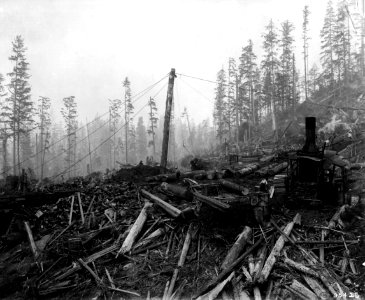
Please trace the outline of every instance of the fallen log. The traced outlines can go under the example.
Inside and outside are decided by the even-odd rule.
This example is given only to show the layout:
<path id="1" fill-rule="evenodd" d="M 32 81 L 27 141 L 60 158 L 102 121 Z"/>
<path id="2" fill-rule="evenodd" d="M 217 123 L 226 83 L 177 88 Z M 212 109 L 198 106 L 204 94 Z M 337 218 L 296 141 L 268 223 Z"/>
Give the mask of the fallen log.
<path id="1" fill-rule="evenodd" d="M 259 169 L 260 164 L 250 164 L 241 169 L 237 171 L 238 175 L 241 176 L 245 176 L 250 174 L 254 172 Z"/>
<path id="2" fill-rule="evenodd" d="M 258 279 L 258 282 L 262 283 L 266 281 L 276 261 L 276 260 L 284 246 L 285 242 L 285 238 L 282 234 L 276 242 L 275 246 L 274 247 L 266 261 L 261 273 L 261 275 Z M 292 228 L 293 230 L 294 224 L 300 223 L 300 218 L 301 218 L 300 214 L 297 214 L 291 222 L 287 224 L 283 231 L 286 235 L 290 235 Z"/>
<path id="3" fill-rule="evenodd" d="M 224 270 L 214 279 L 198 291 L 194 298 L 196 298 L 203 294 L 204 294 L 215 286 L 224 279 L 226 278 L 226 276 L 232 272 L 232 270 L 242 263 L 246 257 L 256 249 L 264 240 L 263 236 L 253 245 L 248 249 L 238 258 L 228 267 Z"/>
<path id="4" fill-rule="evenodd" d="M 72 196 L 70 211 L 69 218 L 69 225 L 71 225 L 72 221 L 73 212 L 74 200 L 74 196 Z"/>
<path id="5" fill-rule="evenodd" d="M 253 274 L 252 273 L 255 282 L 260 276 L 265 260 L 267 253 L 267 247 L 265 244 L 258 252 L 258 257 L 254 267 Z"/>
<path id="6" fill-rule="evenodd" d="M 200 193 L 196 191 L 193 191 L 193 194 L 196 199 L 207 204 L 212 207 L 220 210 L 224 210 L 230 208 L 230 205 L 227 204 L 210 197 L 203 195 Z"/>
<path id="7" fill-rule="evenodd" d="M 159 237 L 165 233 L 165 230 L 163 228 L 159 228 L 153 232 L 144 239 L 137 243 L 134 248 L 135 249 L 146 246 L 146 245 L 150 243 L 155 239 L 158 237 Z"/>
<path id="8" fill-rule="evenodd" d="M 275 163 L 261 169 L 255 172 L 255 174 L 263 177 L 266 176 L 273 176 L 276 174 L 281 172 L 287 168 L 288 164 L 287 162 L 283 162 L 281 163 Z"/>
<path id="9" fill-rule="evenodd" d="M 192 224 L 190 224 L 186 235 L 183 247 L 181 253 L 178 263 L 177 268 L 175 268 L 173 274 L 169 287 L 167 294 L 167 299 L 171 299 L 170 298 L 173 292 L 177 278 L 179 271 L 184 265 L 188 250 L 189 250 L 190 245 L 192 237 L 192 233 L 193 229 Z"/>
<path id="10" fill-rule="evenodd" d="M 82 224 L 86 223 L 85 222 L 85 219 L 83 210 L 82 203 L 81 199 L 80 192 L 77 193 L 78 199 L 78 201 L 80 212 Z"/>
<path id="11" fill-rule="evenodd" d="M 33 236 L 32 231 L 28 222 L 26 221 L 24 221 L 24 223 L 26 231 L 28 238 L 28 242 L 29 240 L 31 250 L 35 259 L 37 259 L 39 255 L 39 252 L 34 240 Z"/>
<path id="12" fill-rule="evenodd" d="M 146 202 L 130 231 L 123 243 L 122 246 L 118 252 L 116 257 L 118 257 L 119 253 L 123 253 L 123 254 L 130 251 L 138 235 L 142 229 L 143 226 L 147 219 L 148 208 L 152 207 L 152 203 L 148 202 Z"/>
<path id="13" fill-rule="evenodd" d="M 296 270 L 308 275 L 318 278 L 320 278 L 320 276 L 317 272 L 306 266 L 300 263 L 294 261 L 288 258 L 285 258 L 284 261 L 283 261 L 286 266 L 289 266 L 295 269 Z"/>
<path id="14" fill-rule="evenodd" d="M 191 192 L 188 188 L 178 185 L 174 184 L 169 184 L 165 182 L 161 184 L 161 188 L 166 191 L 172 193 L 173 195 L 178 197 L 182 199 L 192 200 L 193 198 L 193 196 Z"/>
<path id="15" fill-rule="evenodd" d="M 308 288 L 298 281 L 294 279 L 290 287 L 292 289 L 300 295 L 303 295 L 303 298 L 306 299 L 310 300 L 317 299 L 317 296 L 309 289 Z"/>
<path id="16" fill-rule="evenodd" d="M 210 291 L 203 295 L 197 298 L 197 300 L 214 300 L 219 294 L 223 289 L 228 282 L 231 281 L 234 275 L 234 272 L 232 272 L 225 280 L 220 283 L 214 288 Z"/>
<path id="17" fill-rule="evenodd" d="M 303 276 L 303 277 L 305 281 L 311 289 L 317 296 L 320 299 L 330 299 L 330 295 L 326 290 L 318 281 L 313 278 L 309 276 Z"/>
<path id="18" fill-rule="evenodd" d="M 248 193 L 248 189 L 246 187 L 239 185 L 227 180 L 221 179 L 220 178 L 219 182 L 222 186 L 226 188 L 240 193 L 241 194 L 247 195 Z"/>
<path id="19" fill-rule="evenodd" d="M 325 239 L 329 233 L 330 228 L 331 229 L 334 229 L 336 226 L 340 217 L 340 215 L 344 209 L 345 209 L 346 205 L 342 206 L 341 206 L 336 212 L 331 219 L 328 225 L 328 229 L 325 229 L 324 234 L 323 240 L 324 239 Z"/>
<path id="20" fill-rule="evenodd" d="M 251 238 L 252 230 L 249 226 L 245 226 L 243 230 L 239 236 L 238 237 L 236 241 L 231 248 L 224 259 L 221 265 L 221 269 L 225 269 L 235 261 L 246 245 L 248 240 Z"/>
<path id="21" fill-rule="evenodd" d="M 143 189 L 140 190 L 140 191 L 142 195 L 151 201 L 156 204 L 169 214 L 171 216 L 174 218 L 177 218 L 181 213 L 181 211 L 175 207 L 168 203 L 164 201 L 158 197 L 150 193 Z"/>
<path id="22" fill-rule="evenodd" d="M 318 259 L 314 253 L 309 250 L 304 249 L 304 248 L 297 244 L 296 245 L 296 246 L 301 252 L 306 261 L 310 264 L 314 266 L 318 266 L 316 270 L 322 282 L 327 288 L 330 292 L 332 297 L 338 298 L 340 294 L 341 295 L 346 295 L 344 294 L 348 293 L 348 288 L 342 284 L 338 284 L 340 283 L 333 277 L 336 275 L 331 274 L 330 270 L 322 267 L 321 266 Z M 292 239 L 296 242 L 296 238 L 292 235 Z M 339 298 L 343 298 L 342 296 Z"/>
<path id="23" fill-rule="evenodd" d="M 294 243 L 299 244 L 309 244 L 314 245 L 319 244 L 323 245 L 328 244 L 343 244 L 344 242 L 348 244 L 355 244 L 361 242 L 358 240 L 344 240 L 346 241 L 340 240 L 328 240 L 320 241 L 307 240 L 303 241 L 297 241 Z"/>

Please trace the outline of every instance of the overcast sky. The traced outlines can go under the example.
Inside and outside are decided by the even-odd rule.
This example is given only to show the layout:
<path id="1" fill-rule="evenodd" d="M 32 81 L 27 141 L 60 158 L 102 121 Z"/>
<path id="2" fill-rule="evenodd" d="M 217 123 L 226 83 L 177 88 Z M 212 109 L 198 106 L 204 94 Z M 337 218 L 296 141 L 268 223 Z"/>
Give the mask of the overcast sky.
<path id="1" fill-rule="evenodd" d="M 257 54 L 262 44 L 262 34 L 271 17 L 278 27 L 287 18 L 295 24 L 296 56 L 300 68 L 302 63 L 301 44 L 302 10 L 307 3 L 311 12 L 309 19 L 310 35 L 309 62 L 318 61 L 319 49 L 319 31 L 322 26 L 327 0 L 152 0 L 78 0 L 0 0 L 0 73 L 7 74 L 12 67 L 8 59 L 11 53 L 11 43 L 18 34 L 23 36 L 28 50 L 26 55 L 30 66 L 32 93 L 34 101 L 40 96 L 47 96 L 52 99 L 56 118 L 60 119 L 59 111 L 64 97 L 75 95 L 78 104 L 79 114 L 82 120 L 93 118 L 97 113 L 104 113 L 108 108 L 107 99 L 121 98 L 123 94 L 122 80 L 129 76 L 134 94 L 154 83 L 168 73 L 172 67 L 179 73 L 214 80 L 219 69 L 228 62 L 230 56 L 238 58 L 242 47 L 246 45 L 248 39 L 252 38 Z M 177 117 L 181 114 L 184 106 L 196 121 L 211 118 L 215 84 L 178 76 L 176 81 L 177 89 L 175 93 Z M 167 79 L 136 103 L 137 110 L 166 83 Z M 166 88 L 157 97 L 160 112 L 164 111 Z"/>

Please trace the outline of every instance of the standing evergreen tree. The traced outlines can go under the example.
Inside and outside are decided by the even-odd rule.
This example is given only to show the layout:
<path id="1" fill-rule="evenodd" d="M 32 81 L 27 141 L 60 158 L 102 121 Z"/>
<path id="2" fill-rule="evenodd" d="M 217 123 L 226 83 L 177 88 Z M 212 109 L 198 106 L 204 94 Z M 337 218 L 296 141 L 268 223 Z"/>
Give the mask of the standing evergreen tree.
<path id="1" fill-rule="evenodd" d="M 133 113 L 134 108 L 131 99 L 131 91 L 130 82 L 128 78 L 129 77 L 126 77 L 123 83 L 123 85 L 125 89 L 124 99 L 125 119 L 125 159 L 127 164 L 128 162 L 128 151 L 130 146 L 128 143 L 128 137 L 130 133 L 130 123 L 132 122 L 132 118 L 131 114 Z"/>
<path id="2" fill-rule="evenodd" d="M 137 139 L 136 133 L 136 129 L 132 119 L 129 125 L 129 162 L 133 164 L 136 164 L 137 162 L 137 146 L 136 137 Z"/>
<path id="3" fill-rule="evenodd" d="M 143 117 L 139 117 L 137 125 L 137 129 L 136 131 L 137 137 L 137 141 L 136 139 L 137 147 L 138 158 L 139 162 L 140 160 L 144 161 L 146 158 L 148 153 L 147 150 L 147 141 L 146 128 L 144 125 L 143 121 Z"/>
<path id="4" fill-rule="evenodd" d="M 303 46 L 304 66 L 304 84 L 305 100 L 309 99 L 308 98 L 307 76 L 308 68 L 308 43 L 309 39 L 308 32 L 308 18 L 310 13 L 307 5 L 304 7 L 303 14 L 303 26 L 302 30 Z"/>
<path id="5" fill-rule="evenodd" d="M 148 104 L 150 108 L 149 117 L 150 124 L 148 129 L 147 131 L 148 135 L 152 136 L 152 141 L 151 139 L 148 143 L 148 146 L 153 146 L 153 156 L 154 158 L 156 154 L 155 135 L 155 129 L 156 131 L 158 117 L 157 116 L 157 108 L 155 100 L 151 97 L 150 98 Z"/>
<path id="6" fill-rule="evenodd" d="M 116 132 L 120 119 L 121 116 L 120 111 L 122 103 L 120 99 L 115 99 L 113 100 L 109 100 L 110 121 L 111 125 L 110 128 L 111 134 L 113 137 L 112 141 L 113 155 L 113 165 L 112 163 L 113 168 L 115 168 L 116 158 L 118 150 L 118 146 L 116 140 Z"/>
<path id="7" fill-rule="evenodd" d="M 8 103 L 6 103 L 4 98 L 6 95 L 5 89 L 3 84 L 4 80 L 4 78 L 2 74 L 0 74 L 0 129 L 1 151 L 2 160 L 3 160 L 2 168 L 0 168 L 0 172 L 4 174 L 5 179 L 9 170 L 8 157 L 8 147 L 7 149 L 8 140 L 11 134 L 10 130 L 9 132 L 10 127 L 9 125 L 10 121 L 8 113 L 10 111 L 7 107 Z"/>
<path id="8" fill-rule="evenodd" d="M 50 112 L 51 103 L 49 98 L 45 97 L 39 97 L 38 103 L 39 129 L 39 145 L 37 155 L 40 159 L 39 158 L 40 168 L 40 179 L 43 179 L 44 172 L 44 168 L 45 156 L 47 148 L 49 144 L 50 134 L 51 121 Z"/>
<path id="9" fill-rule="evenodd" d="M 243 117 L 251 123 L 254 129 L 257 122 L 258 116 L 258 104 L 254 97 L 255 93 L 254 92 L 259 80 L 256 60 L 257 58 L 253 51 L 253 45 L 252 40 L 248 40 L 248 45 L 242 49 L 242 53 L 240 57 L 239 74 L 240 79 L 239 80 L 241 88 L 240 88 L 239 92 L 241 103 L 241 118 Z"/>
<path id="10" fill-rule="evenodd" d="M 224 70 L 223 68 L 218 72 L 217 79 L 217 83 L 215 100 L 214 109 L 214 114 L 213 114 L 215 125 L 216 125 L 217 137 L 219 139 L 219 143 L 220 147 L 222 147 L 224 135 L 225 135 L 227 131 L 226 129 L 224 117 L 225 114 L 224 109 L 225 111 L 226 89 L 226 75 Z"/>
<path id="11" fill-rule="evenodd" d="M 316 64 L 313 64 L 311 68 L 308 73 L 308 95 L 312 98 L 314 97 L 319 88 L 319 79 L 320 73 L 319 75 L 319 70 Z"/>
<path id="12" fill-rule="evenodd" d="M 335 65 L 337 70 L 338 82 L 341 87 L 347 84 L 348 76 L 348 72 L 350 64 L 350 38 L 348 24 L 346 6 L 346 2 L 342 1 L 338 4 L 338 9 L 336 17 L 335 34 L 334 48 L 334 52 L 336 56 Z M 339 92 L 342 94 L 342 87 Z"/>
<path id="13" fill-rule="evenodd" d="M 280 106 L 283 111 L 289 107 L 290 107 L 292 96 L 293 98 L 293 88 L 291 84 L 292 83 L 293 57 L 293 50 L 294 38 L 292 34 L 294 27 L 292 23 L 287 20 L 281 24 L 281 36 L 280 45 L 281 49 L 280 64 L 280 79 L 279 86 Z"/>
<path id="14" fill-rule="evenodd" d="M 321 63 L 323 71 L 323 75 L 326 85 L 333 89 L 335 80 L 335 56 L 334 52 L 335 38 L 335 25 L 336 27 L 335 16 L 332 1 L 330 0 L 327 5 L 326 14 L 324 21 L 324 24 L 321 30 Z"/>
<path id="15" fill-rule="evenodd" d="M 64 107 L 61 108 L 61 113 L 64 119 L 65 123 L 65 127 L 68 139 L 67 140 L 66 159 L 68 174 L 69 179 L 71 175 L 75 176 L 75 172 L 71 172 L 71 168 L 73 168 L 76 161 L 76 131 L 78 126 L 77 117 L 77 106 L 74 95 L 63 99 Z"/>
<path id="16" fill-rule="evenodd" d="M 225 103 L 224 118 L 227 126 L 228 132 L 228 139 L 230 143 L 232 140 L 232 132 L 233 124 L 236 123 L 237 133 L 238 131 L 239 123 L 238 116 L 239 110 L 239 106 L 236 99 L 237 72 L 235 58 L 229 58 L 228 69 L 228 74 L 227 99 Z"/>
<path id="17" fill-rule="evenodd" d="M 269 23 L 265 28 L 266 32 L 263 37 L 264 37 L 263 50 L 264 48 L 264 57 L 262 65 L 264 76 L 263 91 L 266 97 L 265 98 L 270 100 L 266 102 L 272 115 L 273 128 L 276 139 L 277 137 L 276 110 L 275 106 L 274 91 L 275 75 L 278 68 L 279 63 L 277 57 L 277 53 L 278 39 L 276 31 L 274 24 L 271 19 Z"/>
<path id="18" fill-rule="evenodd" d="M 29 134 L 30 129 L 29 127 L 33 121 L 32 116 L 33 108 L 33 104 L 31 100 L 31 88 L 28 81 L 30 75 L 28 74 L 29 68 L 29 64 L 26 59 L 25 54 L 26 49 L 24 45 L 24 41 L 21 36 L 17 36 L 12 44 L 12 49 L 13 53 L 9 58 L 10 61 L 14 63 L 13 70 L 8 75 L 10 78 L 10 82 L 8 85 L 9 93 L 9 97 L 6 99 L 7 103 L 5 110 L 10 122 L 9 124 L 13 139 L 13 170 L 14 174 L 20 174 L 21 167 L 20 156 L 20 151 L 21 139 Z M 27 138 L 24 147 L 30 141 Z"/>

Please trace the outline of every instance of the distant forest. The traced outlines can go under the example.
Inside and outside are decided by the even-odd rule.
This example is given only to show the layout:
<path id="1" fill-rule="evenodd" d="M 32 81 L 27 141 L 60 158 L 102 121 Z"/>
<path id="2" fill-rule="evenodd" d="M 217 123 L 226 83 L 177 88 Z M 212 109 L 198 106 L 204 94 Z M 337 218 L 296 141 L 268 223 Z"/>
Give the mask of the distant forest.
<path id="1" fill-rule="evenodd" d="M 309 65 L 308 59 L 311 54 L 311 40 L 308 34 L 311 23 L 310 6 L 303 7 L 302 37 L 295 42 L 293 35 L 294 26 L 289 19 L 277 25 L 271 20 L 263 30 L 261 45 L 254 45 L 250 39 L 243 47 L 239 58 L 227 58 L 227 65 L 217 72 L 212 121 L 206 120 L 197 125 L 192 121 L 186 108 L 181 116 L 173 115 L 171 124 L 169 154 L 170 166 L 178 167 L 178 162 L 185 156 L 220 155 L 244 150 L 250 153 L 259 147 L 264 140 L 278 141 L 289 120 L 298 122 L 303 112 L 323 116 L 326 121 L 333 120 L 333 116 L 349 123 L 361 119 L 364 87 L 364 47 L 361 40 L 362 27 L 360 14 L 356 14 L 356 7 L 344 1 L 329 1 L 322 27 L 318 29 L 321 41 L 320 65 Z M 86 123 L 79 121 L 77 99 L 73 96 L 65 95 L 61 111 L 62 119 L 55 122 L 51 115 L 52 99 L 33 94 L 29 83 L 31 64 L 27 59 L 25 42 L 22 36 L 16 36 L 10 45 L 12 70 L 0 70 L 0 155 L 1 177 L 20 174 L 24 168 L 35 179 L 60 179 L 89 174 L 93 172 L 117 169 L 126 164 L 146 163 L 147 156 L 159 163 L 161 152 L 164 107 L 158 107 L 151 96 L 147 102 L 148 118 L 138 116 L 139 111 L 135 111 L 133 84 L 127 76 L 123 81 L 123 99 L 108 100 L 110 110 Z M 255 53 L 255 47 L 262 47 L 263 56 L 260 62 Z M 294 51 L 295 47 L 302 49 L 302 57 L 295 57 Z M 304 103 L 310 107 L 303 110 Z M 299 72 L 299 65 L 303 72 Z"/>

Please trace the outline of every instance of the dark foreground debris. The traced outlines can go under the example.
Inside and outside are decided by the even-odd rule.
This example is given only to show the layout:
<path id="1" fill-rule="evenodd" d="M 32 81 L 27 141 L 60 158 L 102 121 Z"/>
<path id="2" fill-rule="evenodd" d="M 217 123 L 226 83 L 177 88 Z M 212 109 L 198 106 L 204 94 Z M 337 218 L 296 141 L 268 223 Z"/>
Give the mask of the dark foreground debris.
<path id="1" fill-rule="evenodd" d="M 188 298 L 211 299 L 217 298 L 230 299 L 318 299 L 360 297 L 364 291 L 365 231 L 364 208 L 360 197 L 354 205 L 304 207 L 300 205 L 282 205 L 279 192 L 288 165 L 282 160 L 232 165 L 228 168 L 204 171 L 178 172 L 162 175 L 152 167 L 146 174 L 141 170 L 130 169 L 134 181 L 126 180 L 128 171 L 124 169 L 106 178 L 90 178 L 69 187 L 74 190 L 70 195 L 42 205 L 19 205 L 7 208 L 10 218 L 2 230 L 0 265 L 0 293 L 2 298 L 15 299 L 32 298 L 73 299 L 155 298 L 170 299 Z M 48 189 L 68 189 L 60 186 Z M 278 188 L 276 192 L 273 187 L 276 183 Z"/>

